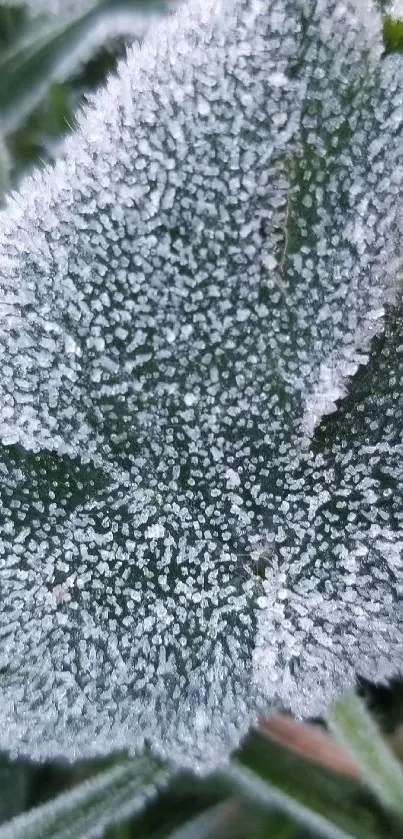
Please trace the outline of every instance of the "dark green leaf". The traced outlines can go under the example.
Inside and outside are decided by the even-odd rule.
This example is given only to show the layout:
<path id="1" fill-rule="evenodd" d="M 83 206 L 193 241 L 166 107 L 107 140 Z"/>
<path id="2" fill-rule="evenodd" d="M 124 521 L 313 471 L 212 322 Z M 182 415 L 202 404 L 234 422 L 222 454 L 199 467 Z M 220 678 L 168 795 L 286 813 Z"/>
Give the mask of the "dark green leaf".
<path id="1" fill-rule="evenodd" d="M 0 825 L 4 822 L 12 818 L 25 809 L 27 801 L 27 787 L 28 773 L 25 764 L 21 762 L 10 762 L 4 755 L 0 757 Z"/>

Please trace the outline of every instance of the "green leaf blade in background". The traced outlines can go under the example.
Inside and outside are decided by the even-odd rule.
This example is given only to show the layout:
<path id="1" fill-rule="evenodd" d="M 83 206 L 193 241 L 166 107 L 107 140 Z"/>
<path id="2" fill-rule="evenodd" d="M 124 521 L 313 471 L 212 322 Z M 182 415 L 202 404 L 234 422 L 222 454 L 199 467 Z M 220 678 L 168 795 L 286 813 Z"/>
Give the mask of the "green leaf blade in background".
<path id="1" fill-rule="evenodd" d="M 75 17 L 61 22 L 57 18 L 54 22 L 42 17 L 29 23 L 29 34 L 0 57 L 0 110 L 3 132 L 13 132 L 45 96 L 50 83 L 63 81 L 77 71 L 83 65 L 107 42 L 120 37 L 128 41 L 142 38 L 152 18 L 162 13 L 161 6 L 127 1 L 118 3 L 105 3 Z"/>
<path id="2" fill-rule="evenodd" d="M 392 839 L 399 839 L 402 829 L 395 821 L 378 810 L 376 800 L 370 800 L 362 784 L 351 778 L 344 777 L 312 762 L 306 760 L 281 746 L 260 732 L 255 731 L 249 736 L 224 775 L 238 792 L 261 802 L 261 806 L 287 813 L 296 823 L 324 839 L 383 839 L 386 835 Z"/>
<path id="3" fill-rule="evenodd" d="M 234 802 L 229 801 L 225 801 L 203 811 L 167 835 L 166 839 L 218 839 L 224 836 L 229 835 L 232 827 L 232 816 L 235 806 Z"/>
<path id="4" fill-rule="evenodd" d="M 15 763 L 7 760 L 5 756 L 0 757 L 0 830 L 3 823 L 10 820 L 26 809 L 27 801 L 29 770 L 23 763 Z"/>
<path id="5" fill-rule="evenodd" d="M 352 694 L 341 698 L 330 706 L 327 713 L 327 720 L 331 731 L 350 754 L 360 771 L 363 779 L 385 808 L 400 817 L 403 825 L 403 768 L 386 743 L 374 721 L 367 711 L 363 702 L 356 695 Z"/>
<path id="6" fill-rule="evenodd" d="M 81 107 L 88 92 L 106 80 L 108 73 L 116 69 L 117 58 L 122 56 L 128 44 L 142 39 L 149 26 L 168 13 L 172 4 L 161 0 L 105 0 L 71 8 L 62 3 L 57 14 L 45 15 L 47 3 L 40 7 L 33 4 L 31 16 L 21 7 L 0 7 L 0 124 L 8 143 L 10 176 L 4 187 L 14 186 L 32 164 L 41 165 L 47 161 L 54 161 L 60 151 L 62 139 L 73 127 L 77 110 Z M 60 90 L 61 98 L 54 98 L 54 90 Z M 43 13 L 34 15 L 35 8 Z M 94 78 L 93 67 L 97 70 Z"/>
<path id="7" fill-rule="evenodd" d="M 172 771 L 150 756 L 145 755 L 127 760 L 108 769 L 69 791 L 62 794 L 52 801 L 16 817 L 8 823 L 0 827 L 0 839 L 91 839 L 102 835 L 107 827 L 142 810 L 172 778 Z"/>

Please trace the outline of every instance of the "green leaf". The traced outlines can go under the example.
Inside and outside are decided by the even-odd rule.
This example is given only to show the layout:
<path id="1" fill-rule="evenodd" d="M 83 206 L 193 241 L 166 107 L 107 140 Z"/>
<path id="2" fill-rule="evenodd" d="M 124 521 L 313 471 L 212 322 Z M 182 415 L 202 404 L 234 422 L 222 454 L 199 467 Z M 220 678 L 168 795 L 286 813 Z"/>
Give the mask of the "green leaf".
<path id="1" fill-rule="evenodd" d="M 403 770 L 401 764 L 393 754 L 381 734 L 375 722 L 367 710 L 363 701 L 354 694 L 350 694 L 331 704 L 327 714 L 327 720 L 331 731 L 351 756 L 361 773 L 363 780 L 374 793 L 384 807 L 403 818 Z"/>
<path id="2" fill-rule="evenodd" d="M 387 53 L 403 51 L 403 21 L 395 18 L 389 15 L 385 15 L 383 23 L 383 34 L 386 54 Z"/>
<path id="3" fill-rule="evenodd" d="M 12 818 L 25 809 L 27 798 L 27 787 L 28 773 L 26 765 L 21 762 L 12 762 L 7 760 L 6 756 L 0 756 L 0 825 L 4 822 Z"/>
<path id="4" fill-rule="evenodd" d="M 167 784 L 172 776 L 172 771 L 149 755 L 128 760 L 105 771 L 45 804 L 18 816 L 0 828 L 0 839 L 88 839 L 95 836 L 101 836 L 106 827 L 142 810 L 161 788 Z"/>
<path id="5" fill-rule="evenodd" d="M 353 839 L 354 834 L 346 832 L 331 821 L 327 812 L 325 816 L 318 814 L 315 810 L 300 803 L 296 797 L 289 795 L 267 783 L 262 781 L 255 773 L 233 761 L 226 774 L 228 778 L 245 796 L 270 809 L 278 809 L 290 816 L 299 824 L 323 839 Z"/>
<path id="6" fill-rule="evenodd" d="M 184 824 L 174 830 L 167 835 L 166 839 L 217 839 L 231 834 L 231 825 L 233 812 L 237 810 L 234 802 L 226 801 L 218 804 L 198 814 Z"/>
<path id="7" fill-rule="evenodd" d="M 360 784 L 352 779 L 338 775 L 289 751 L 259 732 L 253 732 L 248 738 L 238 755 L 232 760 L 224 774 L 234 789 L 263 806 L 286 813 L 298 823 L 324 839 L 384 839 L 385 833 L 392 839 L 400 836 L 393 824 L 386 819 L 366 797 Z"/>
<path id="8" fill-rule="evenodd" d="M 20 7 L 9 8 L 0 3 L 0 53 L 14 41 L 20 37 L 25 28 L 28 15 L 26 8 L 22 8 L 22 2 Z"/>
<path id="9" fill-rule="evenodd" d="M 296 827 L 295 823 L 282 813 L 270 812 L 266 809 L 246 801 L 239 798 L 228 799 L 207 809 L 188 820 L 167 835 L 165 839 L 235 839 L 266 839 L 271 836 L 277 839 L 290 839 L 295 836 Z"/>
<path id="10" fill-rule="evenodd" d="M 184 834 L 192 835 L 193 830 L 208 833 L 215 832 L 219 839 L 264 839 L 272 836 L 276 839 L 295 839 L 296 823 L 282 813 L 272 812 L 242 797 L 229 796 L 229 786 L 227 781 L 215 773 L 211 775 L 195 777 L 189 774 L 178 775 L 164 792 L 141 815 L 122 827 L 122 839 L 135 835 L 137 839 L 159 839 Z M 106 839 L 120 839 L 120 837 L 109 837 Z"/>

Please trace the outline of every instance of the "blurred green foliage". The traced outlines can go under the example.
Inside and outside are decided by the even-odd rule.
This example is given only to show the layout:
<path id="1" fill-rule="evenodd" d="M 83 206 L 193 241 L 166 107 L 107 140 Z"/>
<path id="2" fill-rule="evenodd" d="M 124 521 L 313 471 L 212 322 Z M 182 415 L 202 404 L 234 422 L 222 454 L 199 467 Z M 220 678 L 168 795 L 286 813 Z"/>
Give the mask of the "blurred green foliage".
<path id="1" fill-rule="evenodd" d="M 147 21 L 147 16 L 166 13 L 167 3 L 163 0 L 103 0 L 90 9 L 62 22 L 42 16 L 32 19 L 23 7 L 0 7 L 0 125 L 8 152 L 10 186 L 15 186 L 21 177 L 33 167 L 55 160 L 64 136 L 74 126 L 75 116 L 88 94 L 99 86 L 115 68 L 118 60 L 124 55 L 128 43 L 132 41 L 137 31 L 141 33 L 143 21 Z M 114 10 L 119 12 L 114 26 Z"/>
<path id="2" fill-rule="evenodd" d="M 383 31 L 385 46 L 385 52 L 388 53 L 395 51 L 401 51 L 403 48 L 403 21 L 396 19 L 388 14 L 384 19 Z"/>

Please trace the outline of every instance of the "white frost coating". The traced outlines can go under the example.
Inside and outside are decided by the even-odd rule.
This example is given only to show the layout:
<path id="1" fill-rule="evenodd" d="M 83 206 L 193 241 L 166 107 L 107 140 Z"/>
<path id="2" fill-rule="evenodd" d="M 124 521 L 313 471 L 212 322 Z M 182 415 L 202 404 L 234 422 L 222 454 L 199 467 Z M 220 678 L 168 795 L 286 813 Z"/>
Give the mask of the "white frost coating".
<path id="1" fill-rule="evenodd" d="M 396 19 L 403 19 L 403 0 L 392 0 L 392 2 L 388 4 L 387 9 L 387 14 Z"/>
<path id="2" fill-rule="evenodd" d="M 334 0 L 239 0 L 225 4 L 195 0 L 135 49 L 86 112 L 57 167 L 29 180 L 1 217 L 0 383 L 1 489 L 1 665 L 0 747 L 38 757 L 88 755 L 123 747 L 140 748 L 145 740 L 177 761 L 205 767 L 223 759 L 264 705 L 283 699 L 299 710 L 321 705 L 329 688 L 313 678 L 306 702 L 298 655 L 317 673 L 334 671 L 332 685 L 351 680 L 365 645 L 370 644 L 376 676 L 382 656 L 364 606 L 365 626 L 350 649 L 349 624 L 343 625 L 349 655 L 334 655 L 330 643 L 346 610 L 338 595 L 349 569 L 349 546 L 340 545 L 337 572 L 328 576 L 326 549 L 314 527 L 330 500 L 327 473 L 306 448 L 317 416 L 329 410 L 362 358 L 361 349 L 380 328 L 384 303 L 394 287 L 397 259 L 398 201 L 401 191 L 402 60 L 381 61 L 381 21 L 372 9 L 367 25 L 353 3 Z M 316 588 L 308 617 L 301 610 L 301 592 L 311 589 Z M 395 551 L 389 528 L 382 541 L 385 556 Z M 302 587 L 290 596 L 290 581 L 300 568 Z M 353 531 L 354 559 L 366 542 Z M 330 612 L 325 634 L 321 629 L 323 603 Z"/>
<path id="3" fill-rule="evenodd" d="M 276 572 L 265 583 L 266 591 L 260 602 L 265 614 L 260 622 L 254 655 L 256 680 L 262 690 L 271 692 L 286 705 L 290 703 L 297 713 L 314 715 L 322 711 L 325 704 L 351 686 L 354 667 L 365 678 L 385 683 L 394 674 L 401 674 L 403 667 L 403 614 L 401 605 L 403 592 L 403 447 L 402 443 L 403 381 L 402 302 L 398 311 L 389 315 L 384 336 L 374 346 L 368 367 L 360 370 L 354 381 L 354 386 L 337 413 L 325 420 L 310 451 L 284 471 L 282 485 L 278 482 L 278 496 L 288 500 L 273 513 L 272 549 L 276 559 Z M 279 639 L 274 651 L 272 637 Z"/>

